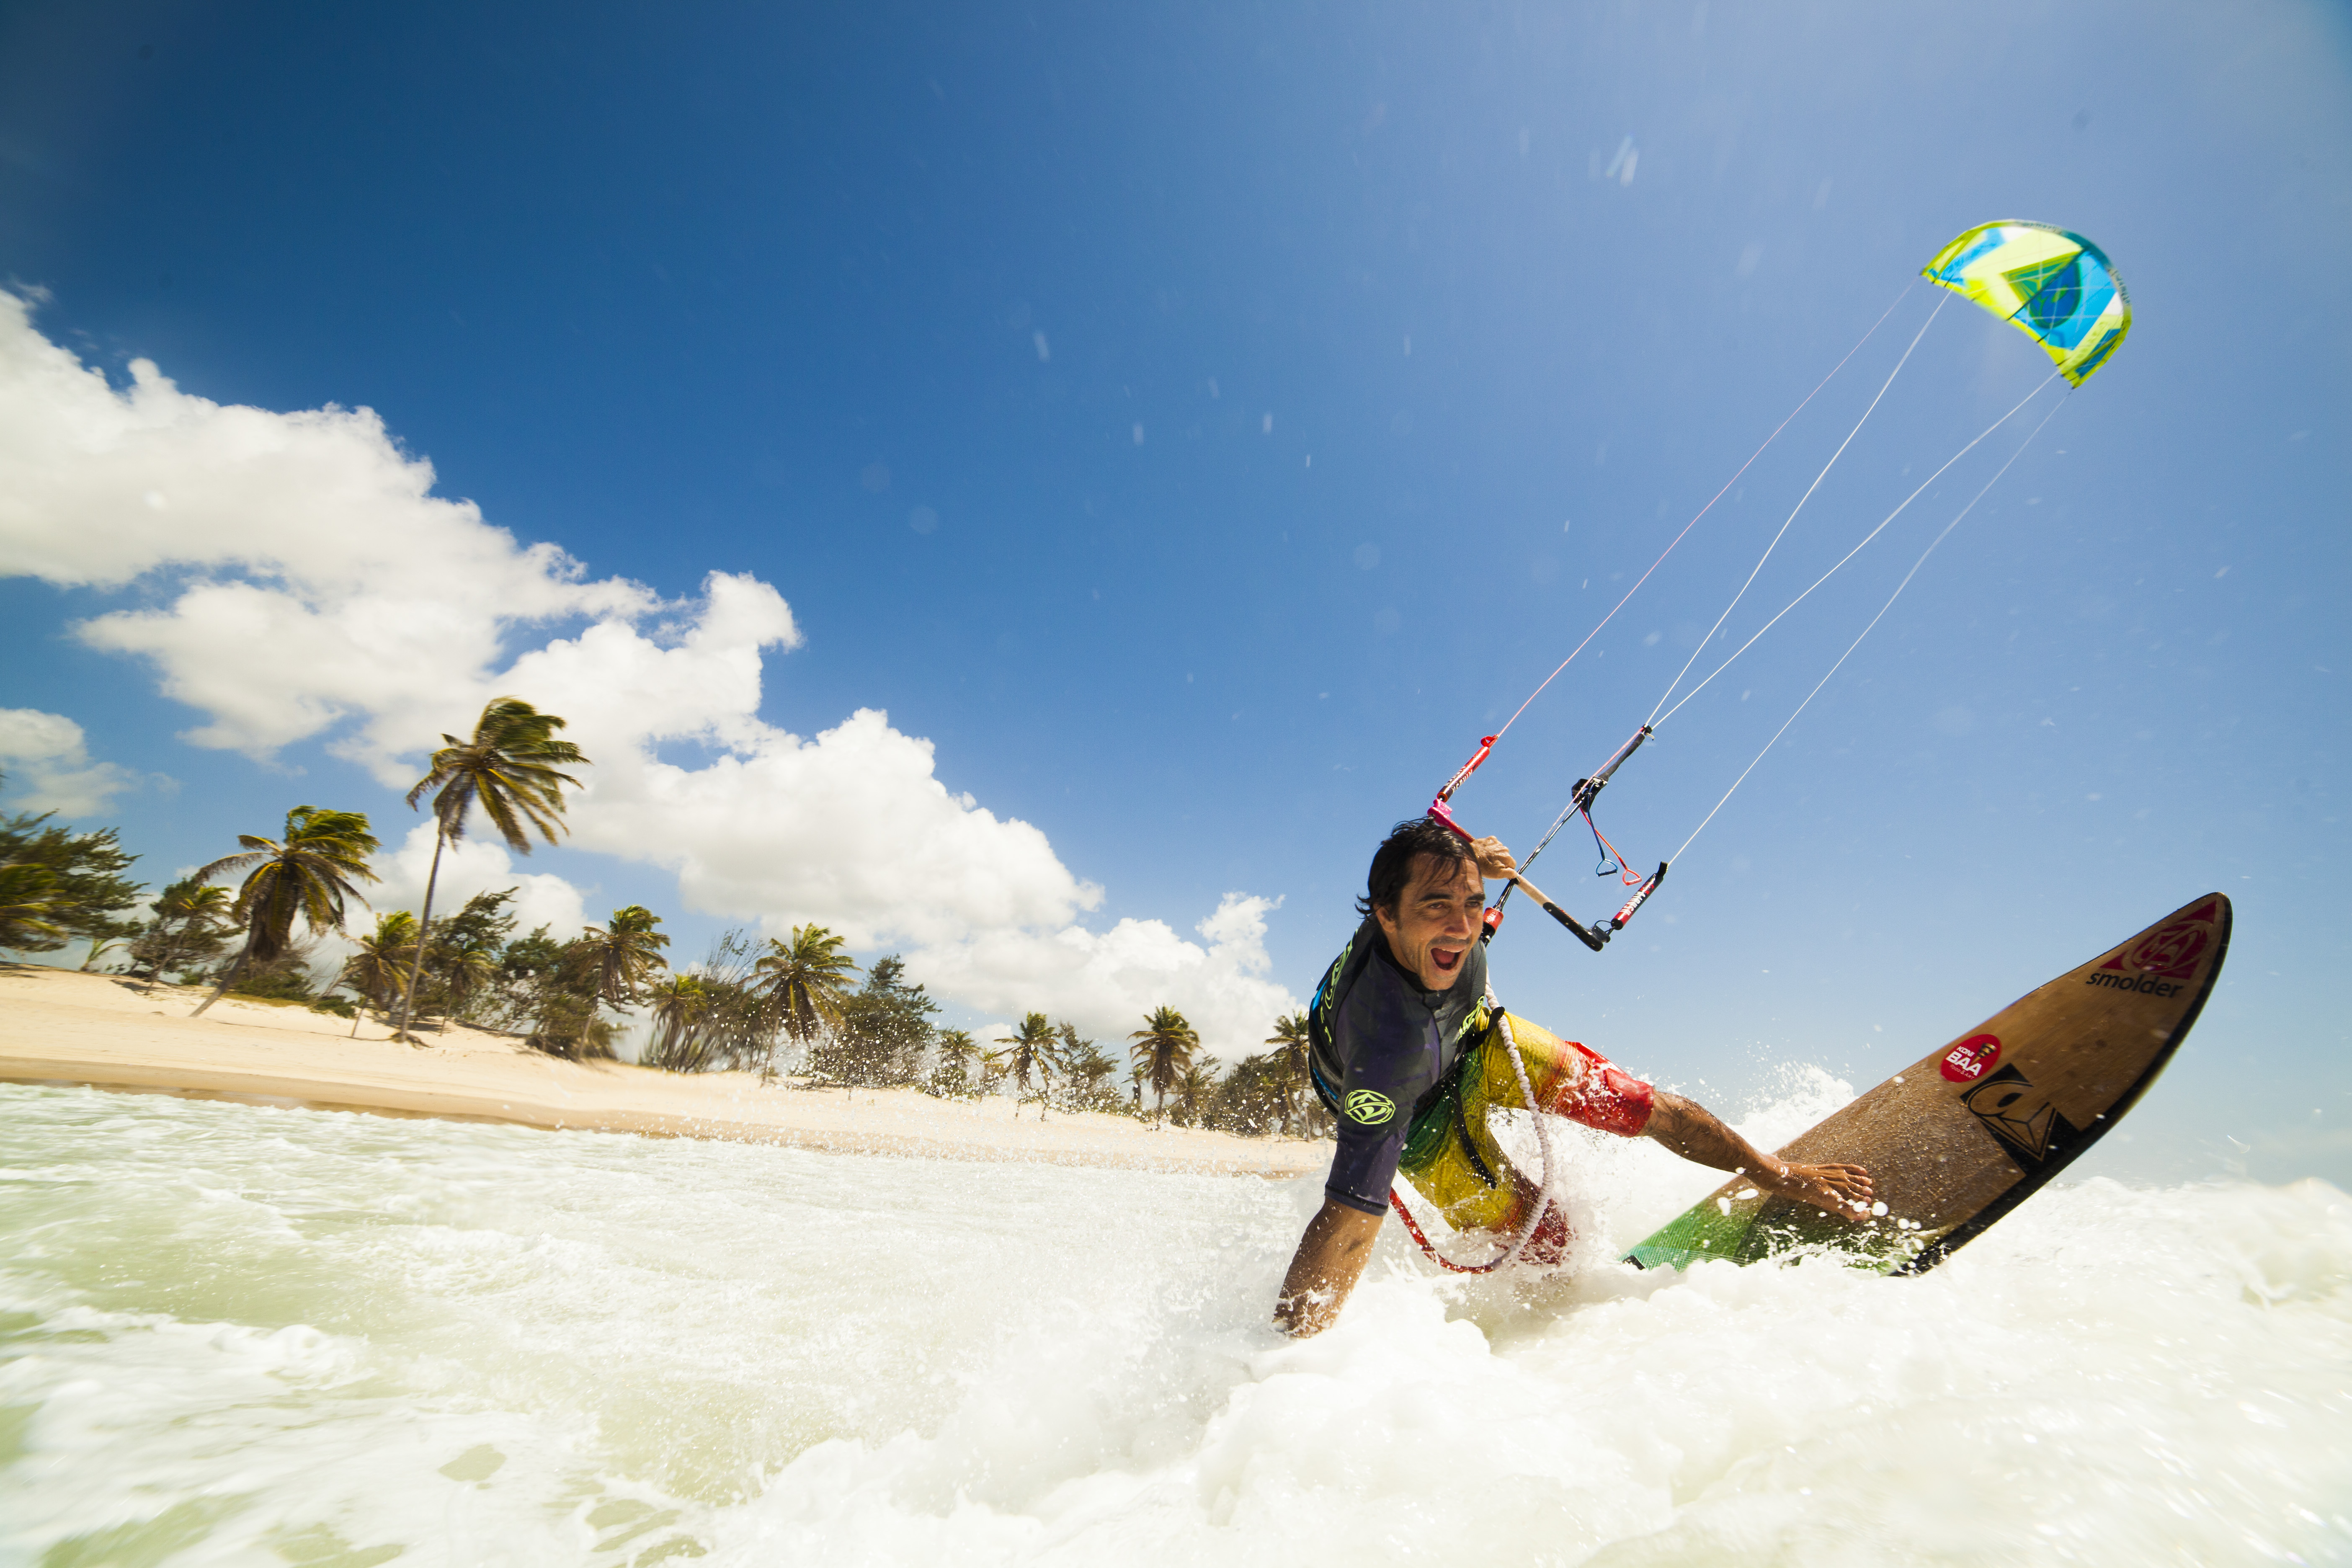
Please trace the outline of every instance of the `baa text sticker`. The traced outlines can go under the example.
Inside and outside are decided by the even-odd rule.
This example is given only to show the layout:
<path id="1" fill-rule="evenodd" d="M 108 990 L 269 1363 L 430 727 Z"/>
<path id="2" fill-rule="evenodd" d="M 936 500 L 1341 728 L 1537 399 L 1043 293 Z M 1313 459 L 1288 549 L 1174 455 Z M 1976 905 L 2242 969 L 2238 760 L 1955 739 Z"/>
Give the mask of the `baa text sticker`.
<path id="1" fill-rule="evenodd" d="M 2001 1041 L 1992 1034 L 1978 1034 L 1953 1047 L 1940 1061 L 1942 1078 L 1956 1083 L 1974 1083 L 1999 1063 L 2002 1048 Z"/>

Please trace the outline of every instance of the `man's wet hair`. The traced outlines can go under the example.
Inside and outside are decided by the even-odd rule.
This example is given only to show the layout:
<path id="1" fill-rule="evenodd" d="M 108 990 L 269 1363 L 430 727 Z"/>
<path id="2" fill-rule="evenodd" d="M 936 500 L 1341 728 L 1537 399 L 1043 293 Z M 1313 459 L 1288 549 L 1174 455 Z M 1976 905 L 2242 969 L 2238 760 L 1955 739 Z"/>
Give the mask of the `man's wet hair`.
<path id="1" fill-rule="evenodd" d="M 1442 864 L 1475 861 L 1468 842 L 1433 816 L 1424 816 L 1398 823 L 1377 849 L 1369 869 L 1366 893 L 1355 903 L 1360 919 L 1370 919 L 1377 909 L 1396 920 L 1401 898 L 1412 881 L 1415 858 L 1424 855 L 1434 857 Z"/>

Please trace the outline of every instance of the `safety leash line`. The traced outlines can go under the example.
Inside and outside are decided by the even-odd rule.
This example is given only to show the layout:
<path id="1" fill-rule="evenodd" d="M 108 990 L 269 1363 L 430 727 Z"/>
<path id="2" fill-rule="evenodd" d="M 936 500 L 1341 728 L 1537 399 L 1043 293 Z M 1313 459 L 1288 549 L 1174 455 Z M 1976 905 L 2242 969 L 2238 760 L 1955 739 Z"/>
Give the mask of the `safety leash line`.
<path id="1" fill-rule="evenodd" d="M 1506 1011 L 1491 1002 L 1491 992 L 1488 998 L 1511 1059 L 1523 1102 L 1534 1117 L 1544 1176 L 1528 1218 L 1504 1252 L 1484 1264 L 1461 1264 L 1446 1258 L 1431 1243 L 1403 1203 L 1392 1179 L 1390 1200 L 1410 1235 L 1424 1254 L 1449 1272 L 1484 1275 L 1508 1266 L 1517 1258 L 1553 1203 L 1554 1153 L 1544 1113 L 1537 1108 L 1530 1081 Z"/>
<path id="2" fill-rule="evenodd" d="M 2062 397 L 1995 474 L 1924 551 L 1869 624 L 1809 693 L 1679 848 L 1669 860 L 1678 860 L 1787 730 L 1885 615 L 1930 555 L 2025 451 L 2066 400 Z"/>

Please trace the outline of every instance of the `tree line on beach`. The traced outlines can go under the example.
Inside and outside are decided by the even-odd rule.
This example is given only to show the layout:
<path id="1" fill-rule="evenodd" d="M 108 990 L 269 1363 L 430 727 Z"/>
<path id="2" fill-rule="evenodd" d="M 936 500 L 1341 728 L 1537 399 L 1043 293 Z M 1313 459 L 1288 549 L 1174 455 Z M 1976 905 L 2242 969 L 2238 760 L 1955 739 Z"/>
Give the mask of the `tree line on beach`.
<path id="1" fill-rule="evenodd" d="M 310 1007 L 360 1022 L 370 1012 L 414 1045 L 420 1026 L 452 1023 L 513 1034 L 535 1049 L 570 1059 L 613 1058 L 617 1034 L 635 1016 L 647 1024 L 642 1064 L 675 1072 L 747 1069 L 807 1085 L 909 1088 L 952 1099 L 1005 1091 L 1039 1111 L 1099 1110 L 1252 1134 L 1327 1135 L 1332 1123 L 1309 1085 L 1305 1014 L 1275 1019 L 1265 1047 L 1225 1069 L 1179 1010 L 1160 1005 L 1108 1050 L 1069 1023 L 1033 1011 L 999 1040 L 935 1025 L 940 1008 L 893 952 L 860 968 L 837 933 L 811 922 L 779 939 L 729 930 L 698 963 L 672 969 L 659 915 L 633 904 L 565 942 L 542 926 L 520 933 L 514 888 L 478 893 L 436 920 L 434 908 L 442 856 L 480 817 L 519 853 L 563 832 L 564 792 L 589 760 L 558 736 L 566 721 L 511 697 L 488 704 L 470 740 L 447 734 L 407 798 L 412 808 L 429 795 L 437 832 L 422 910 L 373 911 L 373 926 L 354 926 L 381 847 L 366 814 L 301 805 L 288 813 L 280 836 L 239 835 L 239 847 L 144 900 L 115 828 L 76 834 L 43 814 L 0 817 L 0 951 L 41 954 L 89 943 L 82 968 L 210 988 L 197 1014 L 226 994 Z M 320 949 L 332 936 L 353 947 L 330 977 L 320 974 Z"/>

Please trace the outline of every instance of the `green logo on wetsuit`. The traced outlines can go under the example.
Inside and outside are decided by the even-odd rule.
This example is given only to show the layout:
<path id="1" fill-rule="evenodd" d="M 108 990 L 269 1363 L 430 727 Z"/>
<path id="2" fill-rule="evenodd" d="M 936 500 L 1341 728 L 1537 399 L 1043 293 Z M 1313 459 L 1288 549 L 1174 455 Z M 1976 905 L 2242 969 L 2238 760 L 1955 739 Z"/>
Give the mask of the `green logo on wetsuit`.
<path id="1" fill-rule="evenodd" d="M 1378 1125 L 1390 1120 L 1394 1114 L 1394 1104 L 1390 1098 L 1372 1090 L 1360 1089 L 1349 1094 L 1344 1107 L 1351 1119 L 1365 1125 Z"/>

